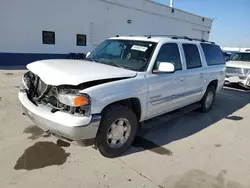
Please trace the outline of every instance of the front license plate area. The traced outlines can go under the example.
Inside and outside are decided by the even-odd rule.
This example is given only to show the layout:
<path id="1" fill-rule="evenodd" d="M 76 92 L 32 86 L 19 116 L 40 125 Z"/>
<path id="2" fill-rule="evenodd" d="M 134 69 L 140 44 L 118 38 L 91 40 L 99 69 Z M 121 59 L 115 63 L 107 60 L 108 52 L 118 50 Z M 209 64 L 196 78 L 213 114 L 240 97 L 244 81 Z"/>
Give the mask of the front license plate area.
<path id="1" fill-rule="evenodd" d="M 229 77 L 229 79 L 228 79 L 230 83 L 238 83 L 240 80 L 238 76 L 232 76 L 234 77 Z"/>

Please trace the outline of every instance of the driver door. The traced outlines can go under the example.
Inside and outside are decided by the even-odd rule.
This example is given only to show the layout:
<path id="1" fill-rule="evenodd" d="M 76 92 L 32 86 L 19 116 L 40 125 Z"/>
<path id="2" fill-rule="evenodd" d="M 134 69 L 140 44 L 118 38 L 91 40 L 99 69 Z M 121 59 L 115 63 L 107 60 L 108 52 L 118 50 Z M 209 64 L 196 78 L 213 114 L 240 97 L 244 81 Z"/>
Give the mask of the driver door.
<path id="1" fill-rule="evenodd" d="M 177 43 L 167 43 L 162 45 L 155 62 L 153 69 L 157 69 L 160 62 L 166 62 L 173 63 L 175 67 L 175 73 L 153 73 L 148 76 L 148 102 L 147 119 L 157 116 L 176 109 L 182 106 L 184 102 L 181 94 L 185 91 L 182 72 L 183 66 L 180 54 L 180 49 Z"/>

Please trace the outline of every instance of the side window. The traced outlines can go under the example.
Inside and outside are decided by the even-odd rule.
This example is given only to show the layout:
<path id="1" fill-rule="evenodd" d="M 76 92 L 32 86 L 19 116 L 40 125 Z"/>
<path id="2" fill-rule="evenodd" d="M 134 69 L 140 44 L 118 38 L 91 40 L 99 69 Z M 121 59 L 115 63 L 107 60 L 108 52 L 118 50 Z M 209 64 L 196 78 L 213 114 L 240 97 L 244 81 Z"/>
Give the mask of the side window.
<path id="1" fill-rule="evenodd" d="M 175 70 L 182 70 L 182 67 L 180 55 L 178 45 L 175 43 L 167 43 L 162 46 L 157 57 L 156 62 L 154 68 L 155 69 L 157 69 L 159 65 L 160 62 L 167 62 L 171 63 L 175 66 Z"/>
<path id="2" fill-rule="evenodd" d="M 225 60 L 224 59 L 223 54 L 219 46 L 217 45 L 208 44 L 204 43 L 201 43 L 201 46 L 204 52 L 204 53 L 207 63 L 208 66 L 223 64 L 225 64 Z"/>
<path id="3" fill-rule="evenodd" d="M 194 44 L 183 44 L 183 48 L 186 60 L 186 63 L 187 69 L 197 68 L 202 66 L 202 65 L 199 52 L 198 49 L 198 47 Z"/>

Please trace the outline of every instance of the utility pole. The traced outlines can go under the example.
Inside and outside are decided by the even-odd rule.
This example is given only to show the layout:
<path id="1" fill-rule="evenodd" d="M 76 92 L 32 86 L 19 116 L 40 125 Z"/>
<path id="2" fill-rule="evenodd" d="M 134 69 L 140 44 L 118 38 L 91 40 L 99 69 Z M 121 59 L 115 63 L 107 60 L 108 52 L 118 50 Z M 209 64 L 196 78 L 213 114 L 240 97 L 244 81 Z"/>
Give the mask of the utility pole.
<path id="1" fill-rule="evenodd" d="M 173 7 L 173 1 L 175 0 L 170 0 L 170 7 Z"/>

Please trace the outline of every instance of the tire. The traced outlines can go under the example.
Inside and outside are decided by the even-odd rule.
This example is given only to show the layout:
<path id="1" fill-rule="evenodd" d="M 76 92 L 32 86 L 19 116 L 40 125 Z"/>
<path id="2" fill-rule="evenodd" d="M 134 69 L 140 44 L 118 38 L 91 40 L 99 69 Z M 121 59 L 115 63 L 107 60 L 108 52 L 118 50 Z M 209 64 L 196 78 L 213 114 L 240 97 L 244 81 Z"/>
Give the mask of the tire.
<path id="1" fill-rule="evenodd" d="M 135 114 L 132 110 L 125 106 L 117 104 L 118 105 L 113 105 L 104 110 L 102 118 L 96 139 L 96 144 L 99 150 L 102 155 L 109 158 L 113 158 L 118 156 L 128 150 L 132 143 L 134 139 L 137 132 L 138 127 L 138 123 L 137 118 Z M 111 134 L 113 138 L 114 137 L 119 135 L 123 135 L 124 140 L 127 140 L 120 142 L 118 139 L 116 145 L 112 143 L 112 140 L 115 141 L 116 139 L 108 139 L 108 135 L 110 135 Z M 117 135 L 113 134 L 112 130 L 116 130 L 111 128 L 115 126 L 119 127 L 118 126 L 123 128 L 127 126 L 127 132 L 120 134 L 123 131 L 118 131 Z M 124 120 L 124 124 L 122 125 L 118 124 Z M 129 124 L 129 126 L 127 125 L 125 124 Z M 130 129 L 128 128 L 130 125 Z"/>
<path id="2" fill-rule="evenodd" d="M 213 85 L 209 85 L 201 101 L 200 100 L 201 106 L 200 111 L 203 113 L 208 113 L 211 109 L 213 105 L 215 98 L 216 89 L 215 88 Z M 211 102 L 210 100 L 209 104 L 207 103 L 209 99 L 207 98 L 210 97 Z M 211 97 L 212 94 L 212 99 Z"/>

